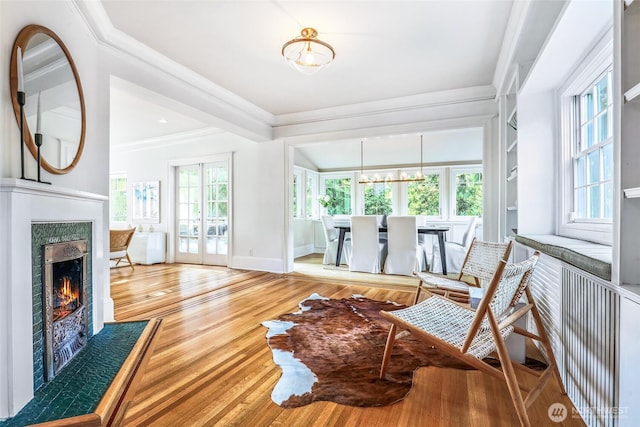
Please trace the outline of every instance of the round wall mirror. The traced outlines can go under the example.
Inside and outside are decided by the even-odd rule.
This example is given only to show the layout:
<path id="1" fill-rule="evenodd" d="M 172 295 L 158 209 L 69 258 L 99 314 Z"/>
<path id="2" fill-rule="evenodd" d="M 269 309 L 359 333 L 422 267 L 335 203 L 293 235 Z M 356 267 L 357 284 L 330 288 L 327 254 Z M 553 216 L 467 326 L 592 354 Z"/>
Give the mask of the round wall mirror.
<path id="1" fill-rule="evenodd" d="M 48 28 L 37 25 L 29 25 L 20 31 L 12 49 L 10 71 L 10 90 L 16 119 L 20 127 L 20 106 L 17 99 L 18 81 L 18 47 L 22 52 L 23 83 L 26 100 L 24 107 L 24 143 L 35 158 L 38 154 L 34 135 L 38 128 L 43 137 L 40 149 L 42 168 L 53 174 L 64 174 L 70 172 L 79 160 L 84 146 L 85 130 L 85 107 L 83 93 L 78 73 L 74 63 L 65 45 L 55 33 Z"/>

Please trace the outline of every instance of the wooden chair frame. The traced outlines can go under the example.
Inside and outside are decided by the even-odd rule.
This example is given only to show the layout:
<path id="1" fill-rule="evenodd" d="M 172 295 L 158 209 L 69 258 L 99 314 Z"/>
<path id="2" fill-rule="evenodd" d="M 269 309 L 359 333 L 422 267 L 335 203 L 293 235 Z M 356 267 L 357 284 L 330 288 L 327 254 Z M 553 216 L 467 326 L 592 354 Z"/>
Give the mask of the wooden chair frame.
<path id="1" fill-rule="evenodd" d="M 110 231 L 110 260 L 116 261 L 116 268 L 122 260 L 126 259 L 129 265 L 134 271 L 135 269 L 128 253 L 128 248 L 134 235 L 136 228 L 131 228 L 129 229 L 122 229 L 118 230 L 112 229 Z M 111 253 L 123 253 L 122 255 L 112 256 Z"/>
<path id="2" fill-rule="evenodd" d="M 566 394 L 549 339 L 546 333 L 541 317 L 530 289 L 529 284 L 539 253 L 537 252 L 527 261 L 532 265 L 524 273 L 507 309 L 501 313 L 493 313 L 492 300 L 501 282 L 507 261 L 508 253 L 501 260 L 486 293 L 474 315 L 461 347 L 454 345 L 395 315 L 393 311 L 389 312 L 382 311 L 380 315 L 392 323 L 384 353 L 380 374 L 380 379 L 384 378 L 394 344 L 397 338 L 408 331 L 428 344 L 506 383 L 521 425 L 530 426 L 527 409 L 539 395 L 551 376 L 555 376 L 563 394 Z M 506 328 L 513 328 L 513 332 L 540 342 L 546 352 L 548 367 L 541 372 L 533 370 L 510 359 L 503 333 Z M 486 363 L 480 358 L 468 352 L 477 336 L 488 324 L 495 347 L 495 351 L 489 354 L 496 355 L 502 368 L 496 368 Z M 531 311 L 536 328 L 537 334 L 513 325 L 516 321 Z M 530 389 L 519 382 L 515 373 L 516 369 L 537 377 L 535 385 Z M 437 298 L 462 310 L 474 311 L 467 307 L 438 295 L 433 295 L 428 298 Z M 516 306 L 524 293 L 528 303 L 516 310 Z M 398 327 L 406 332 L 396 335 Z M 418 306 L 413 306 L 403 310 L 410 310 Z M 525 391 L 526 397 L 522 398 Z"/>
<path id="3" fill-rule="evenodd" d="M 500 243 L 486 242 L 478 240 L 474 237 L 465 256 L 461 270 L 456 279 L 449 279 L 445 276 L 422 272 L 418 273 L 419 282 L 417 288 L 413 304 L 417 304 L 422 290 L 425 289 L 431 294 L 441 295 L 446 298 L 463 303 L 469 303 L 469 294 L 468 290 L 462 290 L 460 286 L 465 286 L 480 287 L 482 279 L 488 282 L 492 279 L 495 268 L 500 259 L 508 257 L 511 252 L 513 243 L 510 240 L 507 244 Z M 462 279 L 464 275 L 473 278 L 473 283 Z M 442 288 L 432 282 L 435 278 Z M 452 287 L 447 289 L 447 284 Z M 494 261 L 496 265 L 491 265 Z"/>

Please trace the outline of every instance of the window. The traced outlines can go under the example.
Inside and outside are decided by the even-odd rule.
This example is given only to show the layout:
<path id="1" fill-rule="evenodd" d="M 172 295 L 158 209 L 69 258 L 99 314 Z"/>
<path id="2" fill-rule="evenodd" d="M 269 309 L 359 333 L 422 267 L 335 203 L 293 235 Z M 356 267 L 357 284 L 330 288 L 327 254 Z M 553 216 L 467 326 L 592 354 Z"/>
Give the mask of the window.
<path id="1" fill-rule="evenodd" d="M 324 183 L 325 194 L 329 199 L 326 208 L 328 215 L 352 215 L 352 209 L 351 198 L 352 190 L 352 178 L 348 177 L 341 178 L 325 178 Z"/>
<path id="2" fill-rule="evenodd" d="M 302 208 L 300 194 L 301 194 L 302 174 L 296 171 L 293 176 L 293 214 L 294 218 L 299 218 L 302 216 L 301 213 Z"/>
<path id="3" fill-rule="evenodd" d="M 612 125 L 612 72 L 610 68 L 605 74 L 601 76 L 581 94 L 576 96 L 574 100 L 577 127 L 573 147 L 573 216 L 575 221 L 604 220 L 611 220 L 613 215 L 613 148 Z"/>
<path id="4" fill-rule="evenodd" d="M 318 213 L 317 206 L 318 206 L 317 199 L 317 174 L 307 171 L 306 176 L 306 218 L 317 217 L 317 211 Z"/>
<path id="5" fill-rule="evenodd" d="M 365 215 L 392 215 L 392 187 L 390 183 L 383 183 L 366 184 L 364 188 L 364 204 L 365 208 L 364 211 Z"/>
<path id="6" fill-rule="evenodd" d="M 454 208 L 454 216 L 482 216 L 483 208 L 483 189 L 482 172 L 477 170 L 454 170 L 452 172 L 452 182 L 454 186 L 453 193 L 455 195 Z"/>
<path id="7" fill-rule="evenodd" d="M 365 171 L 370 176 L 375 175 L 388 177 L 389 181 L 382 180 L 365 184 L 356 184 L 361 172 L 336 173 L 318 174 L 322 177 L 319 196 L 315 200 L 320 200 L 325 213 L 331 215 L 417 215 L 427 217 L 432 221 L 460 221 L 467 216 L 483 216 L 483 177 L 481 164 L 424 168 L 425 181 L 391 182 L 399 176 L 413 176 L 414 174 L 402 169 L 390 170 L 377 170 L 375 174 Z"/>
<path id="8" fill-rule="evenodd" d="M 112 175 L 110 179 L 110 218 L 111 222 L 127 222 L 128 215 L 127 204 L 127 177 L 124 175 Z"/>
<path id="9" fill-rule="evenodd" d="M 425 182 L 410 182 L 407 186 L 408 214 L 411 215 L 440 216 L 441 211 L 440 206 L 440 174 L 425 174 Z"/>
<path id="10" fill-rule="evenodd" d="M 584 58 L 574 66 L 574 71 L 558 90 L 559 96 L 561 148 L 561 155 L 559 163 L 559 192 L 558 235 L 610 245 L 613 239 L 612 225 L 613 213 L 613 122 L 613 37 L 609 31 Z"/>

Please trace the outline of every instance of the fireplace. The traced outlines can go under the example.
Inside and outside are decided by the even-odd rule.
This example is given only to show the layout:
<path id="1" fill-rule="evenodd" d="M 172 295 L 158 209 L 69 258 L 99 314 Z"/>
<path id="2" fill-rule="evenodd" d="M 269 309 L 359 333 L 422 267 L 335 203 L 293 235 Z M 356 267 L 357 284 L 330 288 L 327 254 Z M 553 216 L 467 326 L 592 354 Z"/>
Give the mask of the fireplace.
<path id="1" fill-rule="evenodd" d="M 108 196 L 15 178 L 0 178 L 0 237 L 0 312 L 2 316 L 0 323 L 0 419 L 15 416 L 34 396 L 34 392 L 44 385 L 45 344 L 44 307 L 45 298 L 43 286 L 45 272 L 44 245 L 87 240 L 86 274 L 82 281 L 87 283 L 87 291 L 83 293 L 87 318 L 86 330 L 88 338 L 102 330 L 105 321 L 113 321 L 113 303 L 109 290 L 108 232 Z"/>
<path id="2" fill-rule="evenodd" d="M 88 300 L 87 277 L 87 240 L 77 240 L 60 243 L 48 244 L 44 246 L 43 297 L 44 357 L 44 380 L 48 381 L 54 378 L 73 358 L 87 343 L 88 335 L 87 304 Z"/>

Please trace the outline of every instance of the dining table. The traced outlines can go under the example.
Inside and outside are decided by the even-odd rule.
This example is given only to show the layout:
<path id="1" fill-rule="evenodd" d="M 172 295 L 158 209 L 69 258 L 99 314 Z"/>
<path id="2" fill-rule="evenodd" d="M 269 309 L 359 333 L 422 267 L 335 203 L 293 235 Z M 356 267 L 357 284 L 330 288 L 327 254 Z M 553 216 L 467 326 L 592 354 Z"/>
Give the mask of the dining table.
<path id="1" fill-rule="evenodd" d="M 449 231 L 449 227 L 425 225 L 426 226 L 418 226 L 417 229 L 418 234 L 428 234 L 437 235 L 438 237 L 440 256 L 443 274 L 447 275 L 445 244 L 445 233 Z M 351 223 L 346 221 L 343 223 L 336 221 L 333 227 L 339 230 L 336 260 L 336 266 L 339 267 L 345 238 L 347 233 L 351 231 Z M 379 233 L 386 233 L 388 230 L 386 226 L 380 225 L 378 226 Z"/>

